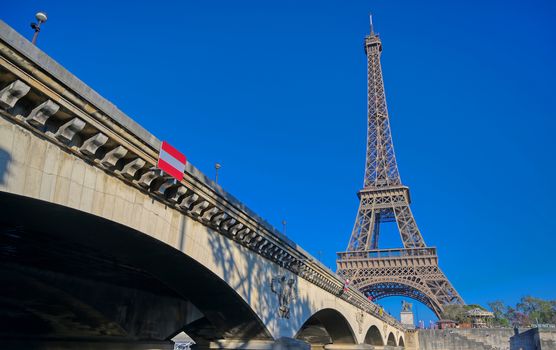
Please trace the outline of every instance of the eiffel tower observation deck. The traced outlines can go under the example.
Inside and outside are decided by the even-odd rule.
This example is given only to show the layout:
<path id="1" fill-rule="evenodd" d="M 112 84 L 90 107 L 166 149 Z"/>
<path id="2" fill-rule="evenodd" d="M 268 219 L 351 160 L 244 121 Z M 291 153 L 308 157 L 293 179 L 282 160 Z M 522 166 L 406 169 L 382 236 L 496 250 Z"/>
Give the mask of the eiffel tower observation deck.
<path id="1" fill-rule="evenodd" d="M 382 49 L 382 43 L 378 34 L 374 33 L 371 20 L 371 32 L 365 39 L 368 73 L 368 120 L 366 162 L 364 182 L 364 187 L 358 193 L 360 203 L 352 234 L 346 251 L 337 254 L 337 272 L 352 285 L 374 300 L 392 296 L 405 296 L 419 301 L 427 305 L 439 318 L 444 306 L 465 303 L 439 267 L 436 247 L 427 247 L 416 223 L 410 208 L 410 189 L 402 184 L 397 165 L 391 133 L 380 60 Z M 386 222 L 396 222 L 404 248 L 397 249 L 379 249 L 380 225 Z"/>

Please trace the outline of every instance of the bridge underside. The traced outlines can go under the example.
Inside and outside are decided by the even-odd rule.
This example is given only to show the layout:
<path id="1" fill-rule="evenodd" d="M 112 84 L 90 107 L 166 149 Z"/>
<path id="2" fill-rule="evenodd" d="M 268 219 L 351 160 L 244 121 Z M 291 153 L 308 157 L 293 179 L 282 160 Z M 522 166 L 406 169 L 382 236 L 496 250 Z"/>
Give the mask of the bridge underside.
<path id="1" fill-rule="evenodd" d="M 21 348 L 21 342 L 39 344 L 68 342 L 74 347 L 81 343 L 95 344 L 100 348 L 111 348 L 105 344 L 116 344 L 114 348 L 126 348 L 126 344 L 143 344 L 149 348 L 171 348 L 170 338 L 183 331 L 200 343 L 218 339 L 272 339 L 262 322 L 230 287 L 210 271 L 179 251 L 157 240 L 129 228 L 83 212 L 26 197 L 0 192 L 0 276 L 2 283 L 0 290 L 0 342 L 8 348 Z"/>
<path id="2" fill-rule="evenodd" d="M 313 346 L 333 343 L 336 344 L 355 344 L 356 340 L 347 320 L 337 311 L 332 309 L 325 309 L 316 313 L 306 321 L 297 334 L 295 338 L 305 341 L 313 345 Z"/>

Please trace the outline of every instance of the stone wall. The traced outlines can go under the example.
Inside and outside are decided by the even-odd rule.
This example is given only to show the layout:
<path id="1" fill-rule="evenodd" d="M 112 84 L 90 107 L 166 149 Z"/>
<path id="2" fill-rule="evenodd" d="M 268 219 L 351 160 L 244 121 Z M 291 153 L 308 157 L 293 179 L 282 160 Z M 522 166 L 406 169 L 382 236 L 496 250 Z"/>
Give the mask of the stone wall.
<path id="1" fill-rule="evenodd" d="M 510 338 L 510 350 L 556 350 L 556 329 L 542 329 L 534 328 L 527 331 L 516 334 Z"/>
<path id="2" fill-rule="evenodd" d="M 488 345 L 496 349 L 506 350 L 510 349 L 509 342 L 510 337 L 514 335 L 514 330 L 509 328 L 487 328 L 483 329 L 462 329 L 457 331 L 463 336 L 468 339 Z"/>
<path id="3" fill-rule="evenodd" d="M 479 345 L 464 338 L 456 335 L 456 332 L 451 330 L 419 330 L 419 350 L 474 350 L 487 349 L 483 347 L 477 347 Z"/>
<path id="4" fill-rule="evenodd" d="M 419 330 L 419 350 L 480 350 L 484 349 L 493 350 L 510 350 L 509 339 L 515 332 L 511 329 L 504 328 L 494 329 L 456 329 L 434 330 Z"/>
<path id="5" fill-rule="evenodd" d="M 490 350 L 556 350 L 556 329 L 520 329 L 516 330 L 508 328 L 490 328 L 486 329 L 456 329 L 434 330 L 418 330 L 419 346 L 419 350 L 481 350 L 485 349 Z"/>
<path id="6" fill-rule="evenodd" d="M 537 333 L 539 338 L 540 348 L 542 350 L 556 350 L 556 329 L 539 329 Z"/>

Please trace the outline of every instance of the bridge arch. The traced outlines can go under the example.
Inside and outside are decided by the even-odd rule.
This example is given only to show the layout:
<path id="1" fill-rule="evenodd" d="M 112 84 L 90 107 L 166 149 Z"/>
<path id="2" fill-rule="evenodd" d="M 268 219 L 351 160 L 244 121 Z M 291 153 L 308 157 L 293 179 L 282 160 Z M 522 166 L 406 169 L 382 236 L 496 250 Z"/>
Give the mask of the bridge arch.
<path id="1" fill-rule="evenodd" d="M 7 311 L 8 319 L 0 333 L 11 335 L 61 337 L 72 336 L 113 338 L 119 341 L 142 339 L 165 342 L 183 330 L 196 341 L 201 342 L 212 339 L 273 339 L 259 317 L 236 291 L 209 269 L 180 251 L 157 239 L 121 224 L 71 208 L 27 197 L 0 191 L 0 273 L 11 288 L 0 289 L 0 299 L 18 301 L 2 307 Z M 62 319 L 49 311 L 56 308 L 71 316 Z"/>
<path id="2" fill-rule="evenodd" d="M 406 279 L 394 277 L 381 277 L 373 280 L 373 283 L 358 287 L 364 294 L 372 296 L 373 300 L 377 300 L 388 297 L 395 296 L 399 296 L 411 298 L 424 304 L 440 318 L 443 308 L 434 295 L 429 295 L 428 289 L 423 285 L 424 281 L 414 281 Z"/>
<path id="3" fill-rule="evenodd" d="M 352 328 L 344 315 L 338 311 L 330 308 L 326 308 L 318 311 L 308 318 L 303 324 L 294 338 L 305 341 L 311 344 L 327 344 L 331 343 L 340 344 L 356 344 L 356 338 Z"/>
<path id="4" fill-rule="evenodd" d="M 387 339 L 387 346 L 397 346 L 395 337 L 393 333 L 391 332 L 390 332 Z"/>
<path id="5" fill-rule="evenodd" d="M 384 342 L 383 337 L 378 327 L 374 325 L 372 325 L 368 330 L 366 334 L 364 342 L 369 345 L 384 346 Z"/>
<path id="6" fill-rule="evenodd" d="M 401 347 L 405 347 L 405 344 L 402 336 L 400 336 L 398 342 L 398 346 Z"/>

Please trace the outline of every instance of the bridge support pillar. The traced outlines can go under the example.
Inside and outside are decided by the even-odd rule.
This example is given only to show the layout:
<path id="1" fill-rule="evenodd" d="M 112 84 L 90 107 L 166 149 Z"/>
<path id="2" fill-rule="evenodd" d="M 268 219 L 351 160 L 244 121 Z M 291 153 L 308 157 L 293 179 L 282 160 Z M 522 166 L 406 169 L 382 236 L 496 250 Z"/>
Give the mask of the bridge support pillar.
<path id="1" fill-rule="evenodd" d="M 221 340 L 203 344 L 196 344 L 192 346 L 192 350 L 310 350 L 311 348 L 309 343 L 296 339 L 283 337 L 275 341 L 269 340 L 268 341 L 262 340 Z"/>

